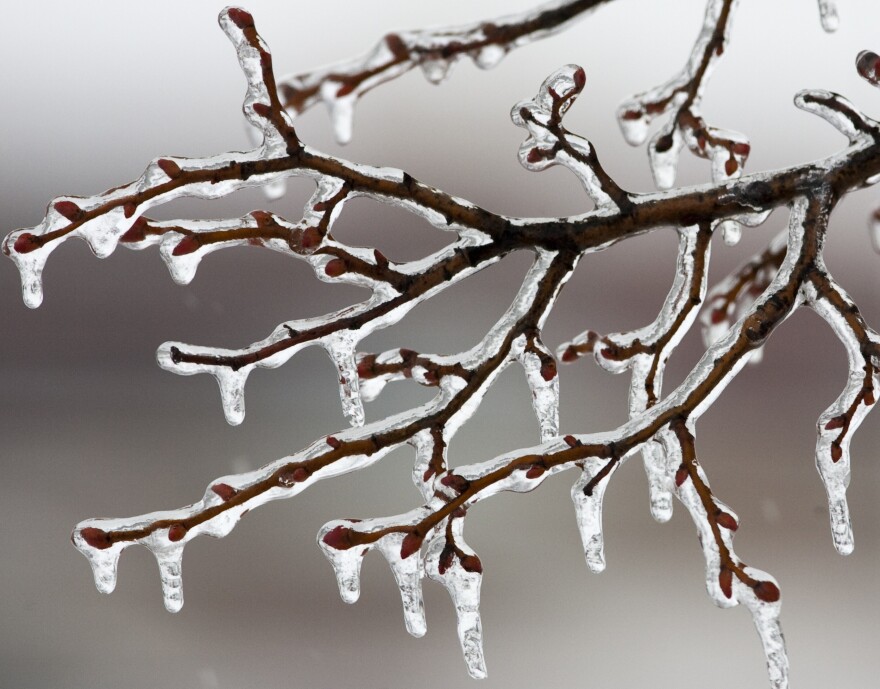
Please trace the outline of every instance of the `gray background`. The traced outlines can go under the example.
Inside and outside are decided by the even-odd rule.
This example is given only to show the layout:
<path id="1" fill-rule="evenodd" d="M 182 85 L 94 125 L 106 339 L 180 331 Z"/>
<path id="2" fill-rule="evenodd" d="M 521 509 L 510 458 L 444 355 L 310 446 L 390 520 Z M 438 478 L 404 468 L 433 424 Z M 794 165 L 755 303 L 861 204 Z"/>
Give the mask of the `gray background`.
<path id="1" fill-rule="evenodd" d="M 316 486 L 294 500 L 258 509 L 222 542 L 199 538 L 186 549 L 185 609 L 172 616 L 162 606 L 155 563 L 144 549 L 130 549 L 121 560 L 118 590 L 109 598 L 95 593 L 87 564 L 67 542 L 72 525 L 88 516 L 126 516 L 190 503 L 212 478 L 274 460 L 343 425 L 331 366 L 318 351 L 307 350 L 280 370 L 252 375 L 243 426 L 226 427 L 211 378 L 177 378 L 156 368 L 153 351 L 166 339 L 237 347 L 261 338 L 283 319 L 319 314 L 359 298 L 358 291 L 317 283 L 307 266 L 261 250 L 227 251 L 208 257 L 191 287 L 174 286 L 156 253 L 120 252 L 98 262 L 81 242 L 59 248 L 47 265 L 45 305 L 32 313 L 21 304 L 14 266 L 0 262 L 2 478 L 0 482 L 0 688 L 469 687 L 446 593 L 427 582 L 428 636 L 407 637 L 391 577 L 379 556 L 366 560 L 361 601 L 354 607 L 339 602 L 331 570 L 313 543 L 316 530 L 333 517 L 392 515 L 416 504 L 407 452 L 393 455 L 373 469 Z M 471 512 L 467 537 L 484 561 L 483 617 L 490 677 L 481 687 L 765 687 L 761 649 L 745 610 L 719 611 L 704 593 L 702 558 L 689 520 L 680 508 L 668 526 L 651 522 L 641 468 L 634 461 L 614 478 L 606 498 L 607 572 L 592 576 L 584 565 L 568 493 L 574 473 L 555 478 L 531 495 L 499 495 Z M 60 194 L 91 194 L 134 178 L 157 154 L 204 155 L 248 147 L 240 107 L 245 84 L 215 19 L 219 3 L 7 2 L 0 53 L 0 223 L 4 231 L 37 224 L 48 200 Z M 698 452 L 716 491 L 743 518 L 736 549 L 747 562 L 773 573 L 781 581 L 794 687 L 875 687 L 880 670 L 876 581 L 880 561 L 878 423 L 870 417 L 853 444 L 854 480 L 850 492 L 857 542 L 855 555 L 841 559 L 831 546 L 821 484 L 813 467 L 814 419 L 838 393 L 846 372 L 844 351 L 817 317 L 800 312 L 771 341 L 762 365 L 746 369 L 699 424 Z M 610 173 L 627 189 L 651 190 L 644 150 L 626 147 L 611 116 L 622 98 L 667 79 L 685 61 L 703 16 L 703 0 L 617 0 L 560 37 L 516 52 L 489 74 L 463 62 L 440 89 L 414 73 L 367 96 L 356 114 L 354 142 L 342 151 L 333 143 L 323 108 L 304 116 L 298 130 L 308 143 L 354 160 L 396 167 L 495 211 L 525 215 L 561 215 L 588 207 L 576 180 L 563 170 L 528 174 L 514 159 L 523 133 L 508 122 L 508 110 L 562 63 L 577 62 L 587 69 L 588 86 L 566 123 L 592 140 Z M 880 4 L 841 0 L 841 31 L 825 35 L 812 0 L 743 1 L 729 49 L 707 91 L 708 122 L 748 133 L 754 147 L 748 170 L 770 169 L 827 155 L 844 145 L 832 128 L 790 104 L 800 87 L 837 89 L 870 113 L 880 113 L 880 95 L 858 79 L 852 66 L 857 50 L 880 47 Z M 248 3 L 283 74 L 361 53 L 387 30 L 468 21 L 529 7 L 528 0 L 442 3 L 370 2 L 273 3 L 263 0 Z M 671 280 L 676 246 L 671 232 L 664 230 L 584 260 L 547 325 L 546 340 L 552 347 L 588 327 L 602 332 L 641 326 L 654 317 Z M 451 353 L 472 345 L 507 305 L 529 261 L 519 254 L 416 311 L 404 324 L 365 343 L 373 351 L 396 346 Z M 535 440 L 537 431 L 521 374 L 511 368 L 452 446 L 452 463 L 468 463 Z M 864 221 L 879 199 L 869 190 L 846 199 L 833 218 L 827 263 L 875 326 L 880 322 L 878 259 L 870 250 Z M 337 234 L 351 242 L 379 246 L 391 259 L 420 256 L 448 239 L 407 214 L 361 199 L 346 206 Z M 625 377 L 610 377 L 588 361 L 562 369 L 564 431 L 609 429 L 625 419 Z M 262 207 L 296 219 L 310 186 L 297 183 L 283 201 L 270 203 L 254 191 L 215 203 L 179 202 L 152 214 L 157 217 L 228 217 Z M 779 212 L 735 248 L 715 247 L 714 282 L 764 245 L 786 220 Z M 426 397 L 406 384 L 367 410 L 373 420 Z M 668 386 L 680 380 L 703 350 L 690 336 L 671 363 Z M 681 183 L 707 180 L 707 164 L 683 156 Z"/>

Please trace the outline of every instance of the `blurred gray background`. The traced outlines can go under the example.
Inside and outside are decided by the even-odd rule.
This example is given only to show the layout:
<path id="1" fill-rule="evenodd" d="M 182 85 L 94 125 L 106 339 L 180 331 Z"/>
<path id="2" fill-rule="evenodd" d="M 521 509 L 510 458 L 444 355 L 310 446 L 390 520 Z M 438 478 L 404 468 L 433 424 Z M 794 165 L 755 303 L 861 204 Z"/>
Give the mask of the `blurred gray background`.
<path id="1" fill-rule="evenodd" d="M 96 260 L 82 243 L 69 242 L 52 256 L 45 273 L 46 303 L 34 312 L 23 307 L 13 264 L 0 262 L 0 300 L 5 327 L 0 343 L 0 519 L 0 687 L 7 689 L 389 688 L 470 686 L 456 639 L 453 610 L 443 589 L 426 581 L 429 632 L 421 641 L 406 635 L 391 575 L 379 556 L 366 559 L 361 602 L 348 607 L 339 600 L 331 570 L 314 544 L 315 531 L 330 518 L 395 514 L 416 505 L 408 453 L 396 453 L 368 471 L 320 484 L 292 501 L 273 503 L 253 513 L 225 540 L 196 539 L 185 551 L 185 608 L 177 616 L 164 612 L 155 563 L 143 548 L 125 552 L 116 593 L 106 598 L 95 592 L 87 564 L 67 541 L 73 524 L 89 516 L 126 516 L 191 503 L 213 477 L 259 466 L 344 426 L 330 364 L 318 350 L 307 350 L 279 370 L 253 374 L 247 392 L 247 419 L 236 429 L 224 424 L 215 383 L 209 377 L 176 378 L 155 366 L 154 349 L 167 339 L 234 347 L 262 338 L 282 320 L 322 313 L 361 298 L 357 290 L 318 283 L 307 266 L 261 250 L 224 251 L 206 259 L 191 287 L 174 286 L 155 250 Z M 485 564 L 482 608 L 489 677 L 480 687 L 735 688 L 767 686 L 762 655 L 748 612 L 716 610 L 704 592 L 702 559 L 690 520 L 681 508 L 665 527 L 651 521 L 642 469 L 633 461 L 614 478 L 606 498 L 607 571 L 592 576 L 584 564 L 568 492 L 575 474 L 562 474 L 529 495 L 501 495 L 480 505 L 468 519 L 468 539 Z M 227 40 L 216 26 L 217 3 L 158 1 L 138 4 L 89 1 L 6 4 L 0 111 L 0 216 L 3 232 L 36 224 L 53 196 L 91 193 L 134 179 L 154 155 L 206 155 L 248 147 L 240 107 L 245 85 Z M 869 418 L 853 443 L 854 477 L 850 495 L 858 547 L 849 559 L 835 555 L 813 454 L 815 419 L 840 391 L 846 372 L 845 353 L 820 319 L 804 311 L 772 338 L 761 365 L 747 368 L 699 423 L 698 452 L 716 491 L 742 518 L 736 549 L 748 563 L 774 573 L 781 584 L 794 687 L 874 688 L 880 675 L 877 580 L 880 563 L 878 418 Z M 357 161 L 403 168 L 418 178 L 507 215 L 562 215 L 589 207 L 575 178 L 561 169 L 529 174 L 515 160 L 524 133 L 509 124 L 508 110 L 562 63 L 577 62 L 587 69 L 588 85 L 566 124 L 591 139 L 607 169 L 626 189 L 652 190 L 644 149 L 627 148 L 612 117 L 623 98 L 668 79 L 685 61 L 703 17 L 704 1 L 615 0 L 565 34 L 510 54 L 492 73 L 462 62 L 440 89 L 414 73 L 367 96 L 356 113 L 354 142 L 343 150 L 334 144 L 323 108 L 304 116 L 297 129 L 307 143 Z M 880 51 L 880 4 L 866 0 L 840 0 L 841 29 L 831 36 L 822 32 L 814 0 L 744 1 L 735 20 L 733 41 L 706 92 L 706 120 L 750 135 L 752 172 L 803 162 L 838 151 L 845 141 L 827 124 L 792 107 L 792 97 L 801 87 L 837 90 L 874 115 L 880 114 L 880 95 L 855 76 L 854 57 L 863 47 Z M 301 71 L 362 52 L 388 30 L 470 21 L 528 8 L 529 0 L 278 3 L 251 0 L 250 8 L 281 72 Z M 552 348 L 588 327 L 602 332 L 642 326 L 654 317 L 673 277 L 675 238 L 662 230 L 584 260 L 548 322 L 545 339 Z M 415 311 L 406 322 L 363 343 L 375 352 L 397 345 L 446 353 L 472 346 L 508 304 L 530 260 L 516 255 Z M 520 371 L 510 369 L 451 447 L 452 464 L 470 463 L 536 440 L 537 431 Z M 880 196 L 871 190 L 846 198 L 832 220 L 827 262 L 876 328 L 880 321 L 878 264 L 864 227 Z M 449 239 L 406 213 L 360 199 L 348 205 L 337 227 L 341 239 L 381 248 L 392 260 L 423 255 Z M 611 429 L 625 418 L 626 377 L 611 377 L 586 361 L 562 370 L 564 431 Z M 286 199 L 270 203 L 255 191 L 217 202 L 178 202 L 151 213 L 156 217 L 229 217 L 262 207 L 296 220 L 311 186 L 297 182 Z M 715 246 L 713 283 L 763 246 L 786 222 L 781 211 L 733 248 Z M 426 399 L 425 391 L 403 384 L 367 410 L 371 420 Z M 666 389 L 680 381 L 703 350 L 695 333 L 671 360 Z M 683 185 L 707 180 L 709 166 L 684 155 L 679 178 Z"/>

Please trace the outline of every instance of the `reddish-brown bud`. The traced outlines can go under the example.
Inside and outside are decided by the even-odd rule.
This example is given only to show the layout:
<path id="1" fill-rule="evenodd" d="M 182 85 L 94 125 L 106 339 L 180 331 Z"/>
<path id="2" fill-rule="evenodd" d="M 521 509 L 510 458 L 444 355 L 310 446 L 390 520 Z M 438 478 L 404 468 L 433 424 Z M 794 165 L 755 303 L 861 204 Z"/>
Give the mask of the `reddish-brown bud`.
<path id="1" fill-rule="evenodd" d="M 232 7 L 227 10 L 227 15 L 232 22 L 239 28 L 243 30 L 254 27 L 254 20 L 252 15 L 245 10 L 236 7 Z"/>
<path id="2" fill-rule="evenodd" d="M 255 113 L 260 116 L 268 119 L 271 115 L 272 111 L 271 107 L 269 105 L 262 103 L 258 102 L 254 103 L 252 107 Z"/>
<path id="3" fill-rule="evenodd" d="M 352 80 L 347 80 L 341 84 L 335 95 L 340 98 L 348 95 L 352 93 L 355 89 L 355 84 Z"/>
<path id="4" fill-rule="evenodd" d="M 735 518 L 727 512 L 719 511 L 716 515 L 716 522 L 718 525 L 731 531 L 736 531 L 738 528 L 738 524 Z"/>
<path id="5" fill-rule="evenodd" d="M 751 147 L 750 144 L 743 142 L 737 142 L 739 143 L 734 143 L 731 149 L 733 154 L 737 156 L 746 157 L 750 154 Z"/>
<path id="6" fill-rule="evenodd" d="M 726 598 L 731 599 L 732 597 L 732 571 L 724 566 L 719 573 L 719 585 L 723 594 L 724 594 Z"/>
<path id="7" fill-rule="evenodd" d="M 392 53 L 397 59 L 403 59 L 407 57 L 409 53 L 409 50 L 406 44 L 399 34 L 393 33 L 389 33 L 384 38 L 386 45 Z"/>
<path id="8" fill-rule="evenodd" d="M 196 234 L 191 234 L 185 236 L 174 248 L 172 251 L 172 256 L 180 256 L 189 254 L 195 252 L 200 248 L 201 244 Z"/>
<path id="9" fill-rule="evenodd" d="M 321 232 L 316 227 L 308 227 L 302 232 L 301 245 L 304 249 L 311 249 L 320 245 L 322 238 Z"/>
<path id="10" fill-rule="evenodd" d="M 548 382 L 552 380 L 556 377 L 557 373 L 557 369 L 555 361 L 551 360 L 546 362 L 542 365 L 540 370 L 540 374 L 544 380 Z"/>
<path id="11" fill-rule="evenodd" d="M 537 148 L 532 148 L 527 155 L 527 162 L 534 164 L 542 160 L 544 157 L 541 150 Z"/>
<path id="12" fill-rule="evenodd" d="M 880 56 L 868 50 L 862 52 L 858 55 L 856 63 L 858 72 L 864 79 L 875 85 L 880 85 Z"/>
<path id="13" fill-rule="evenodd" d="M 108 548 L 113 544 L 109 534 L 103 530 L 95 527 L 87 527 L 80 530 L 80 534 L 84 541 L 93 548 L 102 550 Z"/>
<path id="14" fill-rule="evenodd" d="M 410 532 L 403 539 L 401 546 L 400 556 L 404 559 L 416 552 L 420 550 L 423 540 L 423 536 L 416 532 Z"/>
<path id="15" fill-rule="evenodd" d="M 532 465 L 526 473 L 526 478 L 531 479 L 536 479 L 543 475 L 546 471 L 545 467 L 537 465 Z"/>
<path id="16" fill-rule="evenodd" d="M 71 201 L 62 200 L 55 203 L 54 208 L 57 212 L 68 220 L 74 222 L 78 220 L 82 217 L 83 213 L 82 209 L 78 205 Z"/>
<path id="17" fill-rule="evenodd" d="M 325 544 L 337 550 L 347 550 L 353 546 L 351 539 L 351 529 L 343 525 L 338 525 L 325 534 L 322 540 Z"/>
<path id="18" fill-rule="evenodd" d="M 875 399 L 873 388 L 866 388 L 863 395 L 863 401 L 866 406 L 870 406 L 874 404 L 876 400 Z"/>
<path id="19" fill-rule="evenodd" d="M 566 435 L 563 439 L 571 448 L 577 447 L 579 444 L 577 440 L 574 436 L 570 435 Z"/>
<path id="20" fill-rule="evenodd" d="M 837 429 L 842 428 L 846 425 L 847 419 L 846 415 L 841 415 L 833 418 L 828 421 L 825 426 L 824 425 L 825 430 L 833 430 Z"/>
<path id="21" fill-rule="evenodd" d="M 441 479 L 441 484 L 452 489 L 458 493 L 461 493 L 467 490 L 470 486 L 470 482 L 464 478 L 455 474 L 448 474 Z"/>
<path id="22" fill-rule="evenodd" d="M 688 477 L 688 471 L 686 466 L 682 463 L 676 472 L 675 477 L 675 483 L 677 487 L 681 487 L 685 481 Z"/>
<path id="23" fill-rule="evenodd" d="M 578 353 L 576 347 L 573 345 L 569 345 L 564 351 L 561 356 L 561 360 L 566 363 L 574 362 L 578 357 Z"/>
<path id="24" fill-rule="evenodd" d="M 177 177 L 182 173 L 181 169 L 177 163 L 169 159 L 158 159 L 157 165 L 169 178 L 173 179 Z"/>
<path id="25" fill-rule="evenodd" d="M 781 595 L 779 588 L 773 583 L 768 581 L 758 582 L 753 588 L 756 597 L 764 602 L 771 603 L 778 601 Z"/>
<path id="26" fill-rule="evenodd" d="M 212 486 L 211 490 L 225 502 L 227 502 L 240 492 L 236 488 L 224 483 L 219 483 Z"/>
<path id="27" fill-rule="evenodd" d="M 119 243 L 134 243 L 144 241 L 146 238 L 147 220 L 142 216 L 135 220 L 135 221 L 131 226 L 119 239 Z"/>
<path id="28" fill-rule="evenodd" d="M 123 209 L 124 217 L 128 218 L 132 217 L 135 213 L 137 209 L 137 205 L 132 202 L 124 204 Z"/>
<path id="29" fill-rule="evenodd" d="M 347 272 L 347 267 L 345 261 L 338 258 L 333 258 L 325 265 L 325 274 L 331 277 L 338 277 Z"/>
<path id="30" fill-rule="evenodd" d="M 625 120 L 630 121 L 641 119 L 642 115 L 641 111 L 635 110 L 628 110 L 621 115 L 621 119 Z"/>
<path id="31" fill-rule="evenodd" d="M 838 441 L 834 441 L 831 445 L 830 454 L 833 462 L 838 462 L 842 457 L 842 448 Z"/>
<path id="32" fill-rule="evenodd" d="M 357 369 L 358 377 L 364 379 L 373 378 L 375 374 L 374 373 L 375 355 L 368 355 L 361 358 L 357 363 Z"/>
<path id="33" fill-rule="evenodd" d="M 573 77 L 574 84 L 578 91 L 582 90 L 586 82 L 586 75 L 584 70 L 582 67 L 578 67 L 578 69 L 574 72 Z"/>
<path id="34" fill-rule="evenodd" d="M 725 163 L 725 172 L 727 176 L 731 176 L 735 174 L 739 168 L 739 164 L 732 155 Z"/>
<path id="35" fill-rule="evenodd" d="M 334 449 L 339 449 L 343 443 L 333 436 L 328 436 L 326 441 L 329 446 Z"/>
<path id="36" fill-rule="evenodd" d="M 459 561 L 463 569 L 466 571 L 474 573 L 482 574 L 483 570 L 481 562 L 478 556 L 472 554 L 459 557 Z"/>
<path id="37" fill-rule="evenodd" d="M 389 263 L 388 259 L 384 255 L 380 250 L 374 248 L 374 258 L 378 266 L 383 267 L 387 267 Z"/>
<path id="38" fill-rule="evenodd" d="M 36 250 L 42 246 L 39 236 L 29 232 L 25 232 L 18 237 L 14 243 L 13 248 L 17 253 L 24 254 Z"/>
<path id="39" fill-rule="evenodd" d="M 187 532 L 187 528 L 182 524 L 173 524 L 169 529 L 168 534 L 168 539 L 173 542 L 179 541 L 185 536 Z"/>

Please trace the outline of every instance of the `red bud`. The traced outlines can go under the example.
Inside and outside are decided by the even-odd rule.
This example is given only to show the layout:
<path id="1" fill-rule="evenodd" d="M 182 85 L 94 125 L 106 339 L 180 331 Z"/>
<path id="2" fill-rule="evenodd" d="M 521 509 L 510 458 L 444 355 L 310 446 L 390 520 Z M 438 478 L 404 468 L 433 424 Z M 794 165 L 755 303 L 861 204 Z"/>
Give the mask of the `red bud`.
<path id="1" fill-rule="evenodd" d="M 101 529 L 93 527 L 87 527 L 80 530 L 80 535 L 87 544 L 93 548 L 102 550 L 108 548 L 112 545 L 112 541 L 108 533 Z"/>
<path id="2" fill-rule="evenodd" d="M 321 244 L 322 238 L 320 231 L 316 228 L 312 227 L 308 227 L 302 232 L 301 245 L 304 249 L 311 249 Z"/>
<path id="3" fill-rule="evenodd" d="M 13 247 L 16 252 L 22 254 L 28 253 L 41 247 L 42 245 L 39 237 L 29 232 L 25 232 L 18 237 L 14 243 Z"/>
<path id="4" fill-rule="evenodd" d="M 175 524 L 169 528 L 168 535 L 168 539 L 173 542 L 179 541 L 185 536 L 187 532 L 187 528 L 182 524 Z"/>
<path id="5" fill-rule="evenodd" d="M 212 485 L 211 490 L 221 498 L 225 502 L 229 501 L 233 497 L 240 491 L 227 484 L 223 483 Z"/>
<path id="6" fill-rule="evenodd" d="M 343 524 L 335 527 L 325 534 L 322 540 L 325 544 L 337 550 L 346 550 L 352 547 L 352 543 L 350 538 L 351 534 L 351 529 Z"/>
<path id="7" fill-rule="evenodd" d="M 174 248 L 172 252 L 173 256 L 187 255 L 196 251 L 200 248 L 201 244 L 196 235 L 191 234 L 185 236 Z"/>
<path id="8" fill-rule="evenodd" d="M 344 260 L 338 258 L 334 258 L 327 263 L 325 267 L 325 274 L 331 277 L 338 277 L 347 272 L 347 267 Z"/>
<path id="9" fill-rule="evenodd" d="M 736 531 L 738 528 L 738 524 L 733 516 L 726 512 L 719 512 L 716 516 L 716 523 L 720 526 L 732 531 Z"/>
<path id="10" fill-rule="evenodd" d="M 630 121 L 635 120 L 641 119 L 642 115 L 641 111 L 635 110 L 628 110 L 621 115 L 621 119 Z"/>
<path id="11" fill-rule="evenodd" d="M 64 217 L 72 222 L 74 222 L 80 219 L 83 213 L 79 206 L 73 202 L 69 201 L 59 201 L 54 204 L 55 210 Z"/>
<path id="12" fill-rule="evenodd" d="M 573 345 L 569 345 L 564 351 L 561 357 L 561 360 L 566 363 L 574 362 L 578 357 L 578 353 L 576 347 Z"/>
<path id="13" fill-rule="evenodd" d="M 482 574 L 483 570 L 481 562 L 478 556 L 471 554 L 473 555 L 465 555 L 460 557 L 459 561 L 463 569 L 469 572 Z"/>
<path id="14" fill-rule="evenodd" d="M 441 479 L 441 484 L 459 493 L 466 491 L 470 486 L 470 482 L 460 476 L 453 474 L 448 474 Z"/>
<path id="15" fill-rule="evenodd" d="M 236 26 L 242 30 L 254 27 L 254 20 L 252 15 L 248 12 L 240 8 L 233 7 L 228 9 L 227 14 L 229 18 Z"/>
<path id="16" fill-rule="evenodd" d="M 177 163 L 168 159 L 159 159 L 157 165 L 169 178 L 173 179 L 181 174 L 181 169 Z"/>
<path id="17" fill-rule="evenodd" d="M 725 171 L 728 177 L 734 175 L 739 168 L 739 164 L 732 155 L 725 163 Z"/>
<path id="18" fill-rule="evenodd" d="M 843 428 L 846 424 L 847 419 L 846 415 L 842 415 L 835 417 L 828 421 L 825 426 L 825 430 L 833 430 Z"/>
<path id="19" fill-rule="evenodd" d="M 753 588 L 756 597 L 764 602 L 771 603 L 778 601 L 781 595 L 779 588 L 774 583 L 767 581 L 762 582 L 758 582 Z"/>
<path id="20" fill-rule="evenodd" d="M 831 445 L 830 453 L 833 462 L 838 462 L 842 457 L 842 449 L 840 445 L 837 441 L 833 441 Z"/>
<path id="21" fill-rule="evenodd" d="M 258 115 L 265 118 L 270 118 L 272 111 L 270 106 L 263 103 L 258 102 L 253 104 L 252 108 Z"/>
<path id="22" fill-rule="evenodd" d="M 569 447 L 573 448 L 578 446 L 578 441 L 574 436 L 570 435 L 566 435 L 563 439 Z"/>
<path id="23" fill-rule="evenodd" d="M 124 204 L 123 209 L 124 217 L 128 218 L 132 217 L 135 213 L 137 209 L 137 205 L 131 202 Z"/>
<path id="24" fill-rule="evenodd" d="M 712 324 L 719 324 L 726 320 L 727 317 L 726 308 L 717 308 L 712 310 L 710 320 Z"/>
<path id="25" fill-rule="evenodd" d="M 686 466 L 682 463 L 676 472 L 675 477 L 675 483 L 677 487 L 682 486 L 685 481 L 688 477 L 688 472 Z"/>
<path id="26" fill-rule="evenodd" d="M 404 559 L 416 552 L 420 550 L 423 540 L 422 536 L 416 532 L 410 532 L 403 539 L 401 546 L 400 556 Z"/>
<path id="27" fill-rule="evenodd" d="M 147 220 L 141 215 L 119 239 L 119 243 L 134 243 L 144 241 L 146 238 Z"/>
<path id="28" fill-rule="evenodd" d="M 329 446 L 334 449 L 339 449 L 342 443 L 336 438 L 332 436 L 328 436 L 326 441 Z"/>
<path id="29" fill-rule="evenodd" d="M 453 565 L 455 553 L 454 545 L 447 544 L 441 552 L 438 561 L 438 572 L 442 575 Z"/>
<path id="30" fill-rule="evenodd" d="M 574 84 L 578 91 L 582 90 L 585 84 L 586 80 L 586 75 L 584 70 L 582 67 L 578 67 L 578 69 L 574 72 L 573 76 Z"/>
<path id="31" fill-rule="evenodd" d="M 556 377 L 557 373 L 557 369 L 556 365 L 554 361 L 550 360 L 541 366 L 540 373 L 543 379 L 548 382 L 552 380 Z"/>
<path id="32" fill-rule="evenodd" d="M 526 478 L 531 479 L 535 479 L 540 477 L 546 471 L 545 467 L 534 465 L 530 467 L 526 473 Z"/>

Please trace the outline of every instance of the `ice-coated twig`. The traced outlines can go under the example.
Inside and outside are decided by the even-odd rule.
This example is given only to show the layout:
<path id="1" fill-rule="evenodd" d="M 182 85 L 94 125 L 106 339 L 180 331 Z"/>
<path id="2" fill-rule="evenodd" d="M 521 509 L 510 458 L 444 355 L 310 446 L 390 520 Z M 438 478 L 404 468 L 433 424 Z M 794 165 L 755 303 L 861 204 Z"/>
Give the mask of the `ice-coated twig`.
<path id="1" fill-rule="evenodd" d="M 355 105 L 364 94 L 378 86 L 395 79 L 419 65 L 430 82 L 438 84 L 445 80 L 453 64 L 463 57 L 470 57 L 480 69 L 489 69 L 497 65 L 508 52 L 537 40 L 557 34 L 608 0 L 553 0 L 526 12 L 460 26 L 433 30 L 403 31 L 386 34 L 367 54 L 303 74 L 285 76 L 279 80 L 279 89 L 288 112 L 295 116 L 322 101 L 328 109 L 336 138 L 341 144 L 351 140 Z"/>
<path id="2" fill-rule="evenodd" d="M 582 472 L 572 492 L 588 565 L 598 572 L 605 566 L 601 520 L 602 498 L 612 475 L 637 451 L 647 455 L 654 515 L 665 519 L 670 494 L 684 502 L 702 535 L 709 593 L 719 605 L 746 604 L 762 638 L 773 687 L 787 686 L 787 663 L 779 625 L 779 588 L 771 576 L 745 566 L 731 550 L 738 517 L 713 496 L 694 450 L 694 424 L 776 328 L 804 302 L 830 322 L 850 354 L 851 376 L 845 391 L 821 418 L 817 459 L 829 490 L 836 543 L 846 553 L 849 523 L 841 493 L 848 475 L 848 441 L 875 397 L 879 339 L 824 270 L 822 250 L 830 212 L 842 195 L 880 180 L 880 137 L 876 123 L 837 95 L 804 91 L 797 104 L 824 117 L 848 137 L 848 147 L 821 161 L 741 178 L 734 139 L 726 139 L 737 168 L 715 183 L 654 194 L 626 193 L 603 172 L 590 143 L 562 128 L 562 117 L 585 85 L 584 71 L 567 65 L 548 77 L 535 97 L 514 107 L 513 122 L 529 131 L 520 158 L 531 170 L 562 163 L 577 174 L 597 208 L 568 218 L 513 218 L 493 213 L 420 182 L 402 171 L 357 165 L 313 150 L 299 140 L 276 92 L 271 57 L 246 11 L 230 7 L 220 15 L 247 78 L 245 116 L 265 137 L 258 149 L 201 159 L 157 158 L 137 182 L 92 197 L 55 199 L 40 226 L 10 234 L 3 247 L 21 270 L 26 302 L 35 307 L 41 296 L 39 279 L 47 254 L 70 236 L 86 239 L 99 256 L 107 256 L 119 242 L 136 249 L 157 244 L 176 281 L 188 282 L 204 254 L 227 246 L 258 245 L 310 262 L 320 280 L 364 286 L 371 294 L 364 302 L 321 317 L 283 322 L 268 338 L 237 351 L 168 343 L 159 349 L 160 364 L 181 374 L 208 372 L 217 377 L 229 421 L 242 419 L 244 383 L 251 369 L 276 367 L 307 345 L 323 345 L 337 366 L 342 402 L 352 426 L 256 470 L 212 480 L 200 501 L 186 507 L 123 519 L 89 519 L 76 526 L 72 541 L 90 562 L 99 591 L 113 591 L 120 551 L 138 543 L 157 557 L 166 608 L 175 612 L 183 604 L 181 566 L 183 547 L 197 535 L 225 536 L 247 511 L 272 500 L 293 497 L 317 481 L 366 468 L 405 443 L 415 448 L 413 479 L 424 504 L 391 517 L 330 522 L 319 533 L 319 545 L 333 566 L 343 600 L 358 599 L 360 563 L 370 549 L 377 548 L 388 562 L 400 590 L 407 629 L 417 637 L 426 631 L 420 582 L 425 574 L 447 586 L 456 607 L 460 641 L 472 676 L 485 675 L 479 605 L 482 564 L 460 535 L 471 506 L 504 490 L 529 492 L 555 473 L 574 468 Z M 582 256 L 662 227 L 675 227 L 680 238 L 676 280 L 655 322 L 637 331 L 600 337 L 589 330 L 560 351 L 565 361 L 591 350 L 607 368 L 633 371 L 629 421 L 610 432 L 558 434 L 558 374 L 553 356 L 541 340 L 545 320 Z M 355 347 L 364 336 L 403 318 L 412 307 L 511 253 L 530 251 L 535 259 L 510 307 L 475 347 L 451 356 L 396 349 L 380 354 L 358 354 Z M 660 385 L 666 360 L 695 319 L 704 298 L 710 236 L 717 228 L 730 239 L 732 220 L 759 221 L 774 208 L 791 206 L 787 233 L 764 254 L 713 290 L 709 306 L 728 324 L 677 388 L 662 397 Z M 449 467 L 451 438 L 472 415 L 502 371 L 516 361 L 524 366 L 540 428 L 541 444 L 466 466 Z M 393 263 L 378 250 L 351 247 L 334 240 L 331 227 L 347 201 L 359 195 L 402 207 L 455 237 L 450 245 L 415 262 Z M 149 207 L 186 195 L 213 199 L 249 186 L 265 186 L 290 176 L 308 176 L 318 187 L 296 223 L 258 209 L 238 219 L 154 221 L 142 215 Z M 706 23 L 679 92 L 662 106 L 678 109 L 674 125 L 696 136 L 682 112 L 694 115 L 706 73 L 726 40 L 734 0 L 710 1 Z M 362 402 L 376 396 L 387 382 L 408 377 L 438 390 L 431 402 L 367 424 Z M 868 82 L 877 83 L 878 56 L 863 52 L 856 66 Z M 558 10 L 597 3 L 553 3 Z"/>
<path id="3" fill-rule="evenodd" d="M 824 484 L 828 498 L 832 536 L 836 549 L 845 556 L 852 552 L 854 544 L 846 492 L 850 479 L 850 442 L 859 425 L 874 407 L 880 386 L 880 336 L 866 325 L 857 307 L 825 270 L 824 262 L 820 262 L 803 289 L 806 303 L 828 323 L 846 349 L 848 357 L 849 373 L 846 386 L 834 403 L 823 412 L 817 423 L 816 465 Z"/>
<path id="4" fill-rule="evenodd" d="M 633 145 L 640 145 L 647 137 L 650 124 L 657 116 L 670 114 L 669 122 L 652 138 L 648 151 L 655 182 L 660 189 L 668 189 L 674 185 L 680 149 L 686 145 L 693 154 L 712 161 L 712 179 L 718 181 L 739 177 L 750 151 L 749 141 L 741 134 L 709 126 L 701 117 L 700 108 L 704 88 L 729 40 L 732 18 L 739 0 L 708 0 L 704 21 L 688 62 L 679 75 L 661 85 L 625 101 L 618 109 L 618 120 L 626 140 Z"/>

